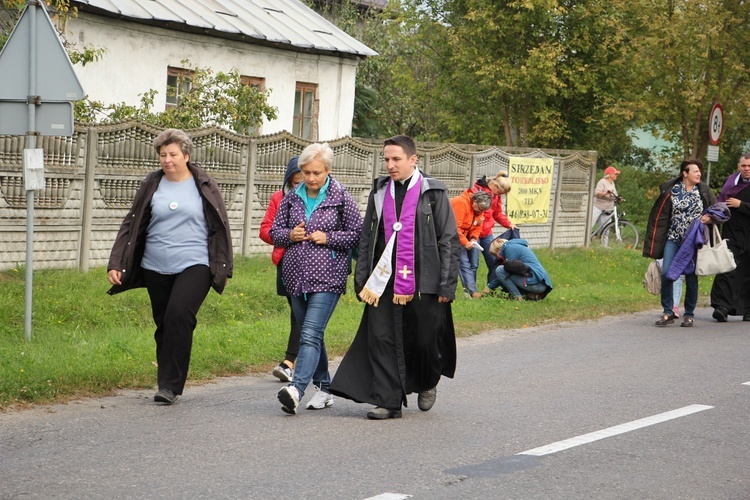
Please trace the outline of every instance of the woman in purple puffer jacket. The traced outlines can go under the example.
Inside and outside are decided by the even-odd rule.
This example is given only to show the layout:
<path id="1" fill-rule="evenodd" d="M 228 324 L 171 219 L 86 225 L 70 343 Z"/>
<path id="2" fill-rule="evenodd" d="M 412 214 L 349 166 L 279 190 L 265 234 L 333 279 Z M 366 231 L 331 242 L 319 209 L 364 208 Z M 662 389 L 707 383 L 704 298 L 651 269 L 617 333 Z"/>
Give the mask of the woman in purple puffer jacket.
<path id="1" fill-rule="evenodd" d="M 277 393 L 283 412 L 296 415 L 298 405 L 311 379 L 317 391 L 307 405 L 307 409 L 321 409 L 332 406 L 333 400 L 329 390 L 330 378 L 324 335 L 325 329 L 341 294 L 345 293 L 350 266 L 349 253 L 358 245 L 362 222 L 357 204 L 345 188 L 330 175 L 333 159 L 333 150 L 326 144 L 312 144 L 303 150 L 297 161 L 303 175 L 303 182 L 282 199 L 269 234 L 275 246 L 286 248 L 282 264 L 282 275 L 285 287 L 291 297 L 294 314 L 301 328 L 300 347 L 292 382 Z"/>

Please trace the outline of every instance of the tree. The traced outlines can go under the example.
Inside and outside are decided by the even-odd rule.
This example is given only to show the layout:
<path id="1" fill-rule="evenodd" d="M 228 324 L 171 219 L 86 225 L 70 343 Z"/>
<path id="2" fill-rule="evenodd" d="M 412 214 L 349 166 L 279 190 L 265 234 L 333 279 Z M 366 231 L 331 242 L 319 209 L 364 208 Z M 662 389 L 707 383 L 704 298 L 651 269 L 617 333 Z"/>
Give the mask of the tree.
<path id="1" fill-rule="evenodd" d="M 750 34 L 747 29 L 750 12 L 750 4 L 733 0 L 637 0 L 629 4 L 625 12 L 632 49 L 621 62 L 623 66 L 631 68 L 630 83 L 620 102 L 620 109 L 631 116 L 637 124 L 648 126 L 652 131 L 679 145 L 674 160 L 692 157 L 705 158 L 708 142 L 708 116 L 714 102 L 724 102 L 725 116 L 725 128 L 734 132 L 726 135 L 723 144 L 729 150 L 737 148 L 736 140 L 743 147 L 750 130 L 746 112 L 750 104 Z M 732 166 L 736 165 L 736 158 L 732 158 Z"/>
<path id="2" fill-rule="evenodd" d="M 80 50 L 72 48 L 65 38 L 63 33 L 65 24 L 69 16 L 77 16 L 77 8 L 71 6 L 69 0 L 46 0 L 53 24 L 57 26 L 65 48 L 73 64 L 79 64 L 84 65 L 99 59 L 103 53 L 103 49 L 90 46 L 85 46 Z M 0 47 L 4 46 L 27 4 L 26 0 L 3 0 L 0 4 Z"/>

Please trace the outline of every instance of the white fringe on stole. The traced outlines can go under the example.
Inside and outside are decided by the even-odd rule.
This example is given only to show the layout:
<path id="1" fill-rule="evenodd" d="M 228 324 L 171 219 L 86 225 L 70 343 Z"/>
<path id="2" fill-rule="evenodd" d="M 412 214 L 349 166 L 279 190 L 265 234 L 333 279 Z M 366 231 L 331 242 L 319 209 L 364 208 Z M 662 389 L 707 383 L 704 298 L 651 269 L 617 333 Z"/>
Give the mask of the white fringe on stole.
<path id="1" fill-rule="evenodd" d="M 392 265 L 391 258 L 396 237 L 397 232 L 394 231 L 389 239 L 381 256 L 362 290 L 358 296 L 366 303 L 377 307 L 380 299 L 392 274 Z"/>

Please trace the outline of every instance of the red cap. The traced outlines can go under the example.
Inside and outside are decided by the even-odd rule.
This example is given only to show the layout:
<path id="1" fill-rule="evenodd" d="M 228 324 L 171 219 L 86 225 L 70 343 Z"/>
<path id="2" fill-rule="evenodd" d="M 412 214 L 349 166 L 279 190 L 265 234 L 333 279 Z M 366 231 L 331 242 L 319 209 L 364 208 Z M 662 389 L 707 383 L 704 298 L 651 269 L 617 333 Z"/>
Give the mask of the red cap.
<path id="1" fill-rule="evenodd" d="M 611 167 L 607 167 L 604 172 L 606 174 L 604 175 L 620 174 L 621 172 L 614 167 L 610 166 Z"/>

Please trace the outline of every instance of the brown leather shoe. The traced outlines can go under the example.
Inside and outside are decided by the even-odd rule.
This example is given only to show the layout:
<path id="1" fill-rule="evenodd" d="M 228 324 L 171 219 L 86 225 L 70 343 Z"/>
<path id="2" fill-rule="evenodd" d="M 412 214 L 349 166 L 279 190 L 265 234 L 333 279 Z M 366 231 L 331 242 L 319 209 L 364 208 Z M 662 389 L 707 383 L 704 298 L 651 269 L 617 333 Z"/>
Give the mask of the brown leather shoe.
<path id="1" fill-rule="evenodd" d="M 673 323 L 674 323 L 674 319 L 672 315 L 673 314 L 662 314 L 661 319 L 655 322 L 655 326 L 661 327 L 669 325 Z"/>
<path id="2" fill-rule="evenodd" d="M 694 324 L 694 318 L 690 316 L 685 316 L 683 321 L 680 326 L 683 327 L 692 327 Z"/>

